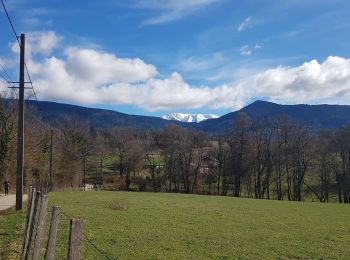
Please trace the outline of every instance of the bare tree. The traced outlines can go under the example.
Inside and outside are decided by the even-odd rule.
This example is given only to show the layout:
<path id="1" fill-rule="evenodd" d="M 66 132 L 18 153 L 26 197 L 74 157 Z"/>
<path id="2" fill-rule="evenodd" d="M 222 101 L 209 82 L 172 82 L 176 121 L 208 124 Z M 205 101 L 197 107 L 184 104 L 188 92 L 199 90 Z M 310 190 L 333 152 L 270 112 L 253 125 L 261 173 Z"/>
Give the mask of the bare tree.
<path id="1" fill-rule="evenodd" d="M 10 164 L 11 156 L 14 152 L 15 144 L 14 145 L 15 133 L 16 133 L 15 128 L 16 123 L 15 122 L 16 118 L 15 117 L 15 104 L 10 100 L 4 100 L 0 95 L 0 166 L 2 177 L 8 179 L 7 173 L 9 162 Z"/>
<path id="2" fill-rule="evenodd" d="M 104 130 L 105 131 L 100 130 L 97 134 L 95 141 L 95 146 L 94 150 L 96 157 L 97 155 L 98 160 L 99 176 L 100 174 L 99 180 L 100 178 L 99 182 L 102 186 L 103 184 L 103 168 L 104 162 L 107 157 L 110 153 L 110 147 L 108 144 L 108 132 Z"/>
<path id="3" fill-rule="evenodd" d="M 339 202 L 342 203 L 350 203 L 350 127 L 344 127 L 337 131 L 336 136 L 336 143 L 339 156 L 341 159 L 341 169 L 337 175 L 337 182 Z"/>
<path id="4" fill-rule="evenodd" d="M 304 183 L 304 179 L 310 163 L 312 159 L 309 155 L 309 151 L 311 140 L 311 135 L 310 130 L 307 126 L 300 124 L 296 124 L 292 138 L 292 170 L 291 183 L 290 187 L 293 189 L 289 192 L 292 194 L 292 200 L 298 201 L 302 201 L 302 187 Z"/>
<path id="5" fill-rule="evenodd" d="M 253 139 L 252 144 L 253 161 L 254 169 L 254 184 L 255 198 L 260 199 L 264 198 L 266 193 L 269 200 L 270 198 L 270 185 L 272 177 L 273 165 L 274 154 L 273 139 L 273 129 L 269 121 L 265 119 L 258 119 L 254 124 L 252 128 L 252 135 Z"/>
<path id="6" fill-rule="evenodd" d="M 89 135 L 89 126 L 83 122 L 67 117 L 59 121 L 59 131 L 56 131 L 57 139 L 59 143 L 58 152 L 58 168 L 56 173 L 56 177 L 60 180 L 61 183 L 65 183 L 67 185 L 77 186 L 86 183 L 86 170 L 87 158 L 91 152 L 91 141 Z"/>
<path id="7" fill-rule="evenodd" d="M 131 129 L 121 128 L 115 128 L 110 130 L 109 137 L 108 141 L 110 146 L 111 146 L 112 152 L 116 154 L 118 158 L 117 166 L 119 173 L 120 177 L 125 180 L 125 190 L 129 190 L 131 182 L 129 159 L 130 151 L 129 153 L 130 146 L 134 139 Z"/>
<path id="8" fill-rule="evenodd" d="M 179 141 L 181 131 L 179 126 L 174 125 L 170 125 L 166 127 L 165 128 L 163 132 L 163 141 L 164 145 L 163 154 L 165 158 L 165 168 L 168 173 L 168 180 L 169 186 L 168 191 L 171 192 L 173 191 L 173 186 L 172 186 L 174 179 L 173 181 L 173 176 L 175 164 L 174 159 L 175 161 L 176 146 L 177 148 L 176 142 Z"/>
<path id="9" fill-rule="evenodd" d="M 156 192 L 160 191 L 160 182 L 159 178 L 160 172 L 160 167 L 159 163 L 160 153 L 158 150 L 158 145 L 160 137 L 160 133 L 157 131 L 153 131 L 148 133 L 147 137 L 144 139 L 143 143 L 143 147 L 145 154 L 147 162 L 147 167 L 150 173 L 153 187 L 153 191 Z"/>
<path id="10" fill-rule="evenodd" d="M 241 188 L 241 182 L 244 176 L 248 171 L 248 167 L 249 167 L 247 163 L 249 146 L 249 130 L 251 123 L 250 119 L 248 115 L 244 113 L 240 113 L 237 118 L 235 122 L 234 128 L 229 137 L 228 141 L 230 148 L 230 154 L 232 165 L 233 194 L 233 196 L 238 197 L 240 196 Z"/>
<path id="11" fill-rule="evenodd" d="M 223 190 L 221 186 L 223 182 L 223 177 L 228 155 L 228 146 L 226 142 L 225 141 L 223 136 L 218 136 L 216 141 L 212 142 L 212 143 L 209 154 L 209 158 L 208 167 L 215 177 L 217 184 L 217 195 L 218 195 L 222 194 L 222 190 Z"/>

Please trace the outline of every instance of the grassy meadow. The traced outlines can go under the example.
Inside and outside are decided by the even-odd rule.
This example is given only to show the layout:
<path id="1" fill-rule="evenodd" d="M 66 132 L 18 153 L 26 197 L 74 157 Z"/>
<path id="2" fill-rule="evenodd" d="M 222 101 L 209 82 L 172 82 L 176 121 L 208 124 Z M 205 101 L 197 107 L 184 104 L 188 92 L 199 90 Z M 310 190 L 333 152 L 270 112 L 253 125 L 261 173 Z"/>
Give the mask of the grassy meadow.
<path id="1" fill-rule="evenodd" d="M 350 205 L 259 200 L 224 197 L 158 193 L 102 192 L 63 192 L 49 194 L 50 205 L 61 205 L 64 215 L 61 219 L 57 255 L 57 259 L 65 259 L 67 252 L 69 217 L 84 218 L 84 259 L 347 259 L 350 254 Z M 5 216 L 0 216 L 0 244 L 0 259 L 16 259 L 16 253 L 21 244 L 22 214 L 15 213 Z M 98 249 L 92 246 L 91 241 Z"/>

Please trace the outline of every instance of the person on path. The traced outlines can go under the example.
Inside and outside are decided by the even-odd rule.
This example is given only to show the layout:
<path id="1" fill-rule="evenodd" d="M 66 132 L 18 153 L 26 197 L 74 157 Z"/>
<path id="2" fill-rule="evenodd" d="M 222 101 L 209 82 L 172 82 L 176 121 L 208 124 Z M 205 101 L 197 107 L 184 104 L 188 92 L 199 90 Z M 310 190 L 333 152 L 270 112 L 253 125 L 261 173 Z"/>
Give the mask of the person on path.
<path id="1" fill-rule="evenodd" d="M 9 182 L 6 178 L 4 182 L 3 183 L 3 184 L 5 191 L 5 196 L 7 196 L 9 191 Z"/>

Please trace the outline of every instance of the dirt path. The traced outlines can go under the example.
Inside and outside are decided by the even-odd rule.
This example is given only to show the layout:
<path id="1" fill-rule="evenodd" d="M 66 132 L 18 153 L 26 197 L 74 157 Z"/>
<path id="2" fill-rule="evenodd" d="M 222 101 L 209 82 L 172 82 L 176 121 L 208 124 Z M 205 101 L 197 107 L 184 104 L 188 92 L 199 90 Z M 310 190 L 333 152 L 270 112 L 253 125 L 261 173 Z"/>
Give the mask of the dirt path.
<path id="1" fill-rule="evenodd" d="M 16 200 L 16 196 L 15 194 L 11 194 L 7 196 L 1 195 L 0 198 L 0 214 L 7 211 L 8 210 L 14 207 L 15 207 Z M 26 201 L 27 199 L 27 195 L 23 195 L 23 200 Z"/>

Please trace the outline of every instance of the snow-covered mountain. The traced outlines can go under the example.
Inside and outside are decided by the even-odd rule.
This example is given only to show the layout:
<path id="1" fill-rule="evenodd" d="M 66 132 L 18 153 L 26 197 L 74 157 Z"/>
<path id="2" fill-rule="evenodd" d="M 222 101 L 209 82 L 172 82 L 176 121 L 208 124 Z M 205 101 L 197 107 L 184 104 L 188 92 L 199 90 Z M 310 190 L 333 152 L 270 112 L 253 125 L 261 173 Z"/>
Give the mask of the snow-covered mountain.
<path id="1" fill-rule="evenodd" d="M 166 115 L 165 115 L 161 118 L 168 120 L 175 120 L 183 122 L 194 122 L 198 123 L 205 120 L 214 118 L 218 118 L 219 116 L 211 114 L 186 114 L 178 113 L 174 112 L 176 113 L 170 113 Z"/>

